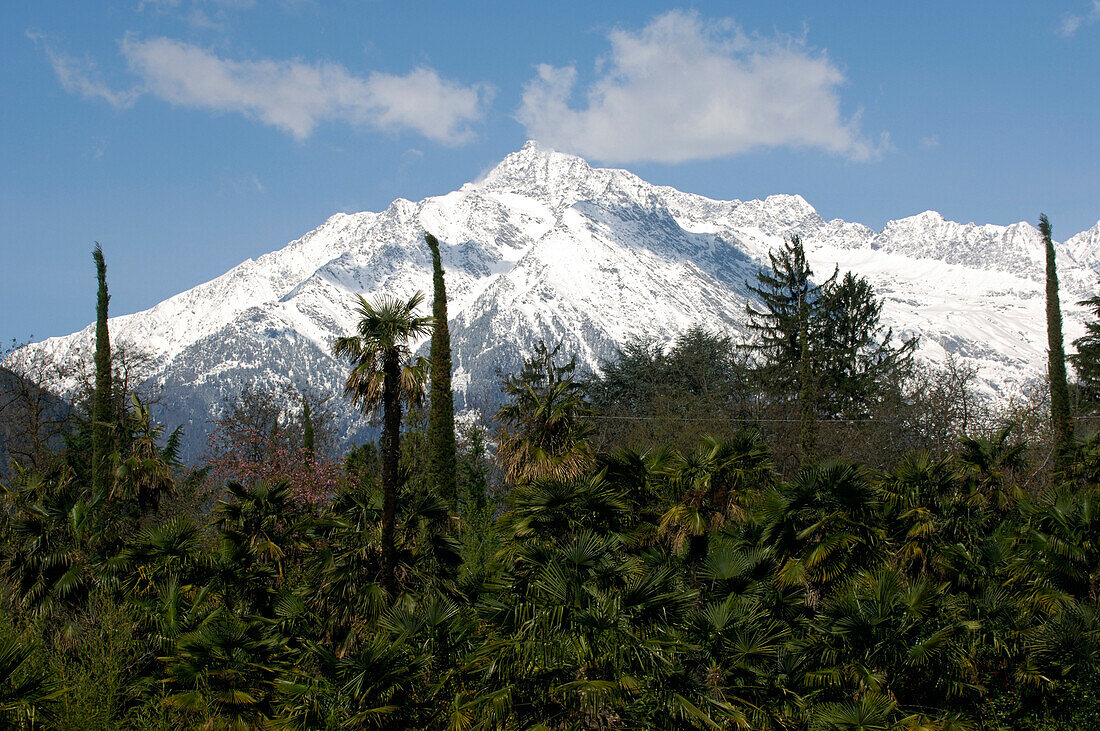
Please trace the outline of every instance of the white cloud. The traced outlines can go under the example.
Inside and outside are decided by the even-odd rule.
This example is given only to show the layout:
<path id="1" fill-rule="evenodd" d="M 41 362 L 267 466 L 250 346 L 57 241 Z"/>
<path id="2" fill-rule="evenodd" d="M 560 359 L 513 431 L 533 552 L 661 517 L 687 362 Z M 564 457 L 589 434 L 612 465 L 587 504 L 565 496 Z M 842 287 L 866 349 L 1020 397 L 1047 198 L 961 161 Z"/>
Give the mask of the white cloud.
<path id="1" fill-rule="evenodd" d="M 926 149 L 931 149 L 938 148 L 940 144 L 940 137 L 936 134 L 921 137 L 921 145 Z"/>
<path id="2" fill-rule="evenodd" d="M 1059 25 L 1058 32 L 1061 36 L 1068 37 L 1073 36 L 1083 23 L 1083 17 L 1078 15 L 1066 14 Z"/>
<path id="3" fill-rule="evenodd" d="M 1064 15 L 1056 30 L 1058 34 L 1064 37 L 1072 37 L 1083 26 L 1093 24 L 1100 20 L 1100 0 L 1091 0 L 1091 7 L 1086 10 L 1079 13 L 1068 13 Z"/>
<path id="4" fill-rule="evenodd" d="M 261 194 L 266 192 L 266 187 L 254 172 L 233 173 L 224 171 L 221 178 L 219 194 L 227 196 L 244 196 L 254 194 Z"/>
<path id="5" fill-rule="evenodd" d="M 583 109 L 569 105 L 577 82 L 576 68 L 539 65 L 537 77 L 526 85 L 517 118 L 526 127 L 527 135 L 554 147 L 611 162 L 657 161 L 670 163 L 722 157 L 768 147 L 803 147 L 820 149 L 856 160 L 871 159 L 881 154 L 887 140 L 874 144 L 860 132 L 858 115 L 845 119 L 841 116 L 838 89 L 845 81 L 843 74 L 823 53 L 807 48 L 801 40 L 783 37 L 769 39 L 747 36 L 728 20 L 705 23 L 694 13 L 674 11 L 659 16 L 637 34 L 622 29 L 610 32 L 611 54 L 597 65 L 597 78 L 586 91 Z"/>
<path id="6" fill-rule="evenodd" d="M 136 7 L 138 12 L 149 10 L 156 14 L 172 16 L 182 20 L 195 29 L 211 31 L 223 31 L 227 30 L 232 12 L 249 10 L 257 6 L 255 0 L 185 0 L 141 0 Z"/>
<path id="7" fill-rule="evenodd" d="M 354 75 L 339 63 L 265 59 L 240 61 L 222 58 L 205 48 L 163 37 L 144 39 L 128 34 L 121 42 L 121 53 L 141 83 L 129 90 L 114 90 L 99 77 L 92 61 L 75 59 L 58 52 L 48 38 L 35 30 L 26 35 L 43 47 L 63 88 L 87 98 L 101 98 L 116 107 L 129 107 L 141 94 L 149 94 L 175 105 L 221 113 L 240 113 L 305 140 L 321 122 L 338 121 L 390 132 L 411 131 L 443 144 L 462 144 L 474 135 L 469 125 L 482 119 L 494 92 L 490 87 L 478 84 L 466 86 L 441 78 L 435 70 L 421 66 L 404 75 L 373 72 L 364 77 Z"/>
<path id="8" fill-rule="evenodd" d="M 482 85 L 463 86 L 440 78 L 434 69 L 420 67 L 402 76 L 372 71 L 366 78 L 355 76 L 338 63 L 267 59 L 248 61 L 226 60 L 201 47 L 163 37 L 144 40 L 129 35 L 122 41 L 122 53 L 133 71 L 142 79 L 144 90 L 168 102 L 190 108 L 239 113 L 284 130 L 300 140 L 309 136 L 321 121 L 342 121 L 393 132 L 411 130 L 440 143 L 455 144 L 465 142 L 473 135 L 468 124 L 481 119 L 492 92 Z"/>
<path id="9" fill-rule="evenodd" d="M 137 90 L 114 90 L 101 78 L 97 67 L 91 59 L 72 57 L 57 50 L 51 38 L 40 31 L 32 29 L 26 32 L 26 36 L 43 49 L 61 85 L 65 90 L 79 95 L 85 98 L 99 98 L 118 108 L 128 108 L 140 94 Z"/>

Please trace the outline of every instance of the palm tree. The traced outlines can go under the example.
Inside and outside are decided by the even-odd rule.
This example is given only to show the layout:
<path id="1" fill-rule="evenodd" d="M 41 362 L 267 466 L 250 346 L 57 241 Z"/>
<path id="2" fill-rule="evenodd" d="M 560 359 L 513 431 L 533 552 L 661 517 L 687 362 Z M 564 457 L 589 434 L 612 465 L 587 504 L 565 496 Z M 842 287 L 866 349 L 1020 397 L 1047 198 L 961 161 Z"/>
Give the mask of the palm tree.
<path id="1" fill-rule="evenodd" d="M 252 617 L 242 617 L 227 611 L 222 611 L 194 630 L 179 637 L 171 654 L 164 658 L 166 677 L 164 681 L 169 692 L 164 701 L 165 705 L 205 720 L 202 728 L 238 731 L 266 727 L 270 717 L 274 685 L 277 675 L 277 656 L 282 648 L 277 641 L 264 636 L 264 622 Z"/>
<path id="2" fill-rule="evenodd" d="M 406 301 L 383 296 L 374 304 L 357 295 L 356 313 L 360 315 L 355 334 L 337 339 L 333 345 L 333 354 L 349 359 L 353 366 L 346 382 L 344 392 L 368 414 L 381 408 L 383 417 L 382 470 L 383 501 L 381 541 L 382 545 L 383 583 L 393 597 L 395 590 L 395 548 L 394 544 L 395 502 L 399 478 L 400 428 L 402 413 L 402 401 L 417 403 L 422 395 L 425 376 L 425 366 L 422 357 L 412 361 L 408 341 L 430 334 L 433 321 L 431 317 L 416 316 L 415 311 L 423 301 L 424 293 L 418 292 Z"/>
<path id="3" fill-rule="evenodd" d="M 803 649 L 815 668 L 806 675 L 809 685 L 850 693 L 856 698 L 877 693 L 925 708 L 945 708 L 952 701 L 976 700 L 981 691 L 977 683 L 972 635 L 981 625 L 967 615 L 965 602 L 947 592 L 947 586 L 922 577 L 908 582 L 896 568 L 883 566 L 858 572 L 839 592 L 823 602 L 813 621 Z M 843 724 L 826 728 L 862 728 Z"/>
<path id="4" fill-rule="evenodd" d="M 499 456 L 507 480 L 514 483 L 530 482 L 540 478 L 573 479 L 585 474 L 594 463 L 587 439 L 592 429 L 585 417 L 591 413 L 584 400 L 584 386 L 575 379 L 575 357 L 561 367 L 554 362 L 560 346 L 550 349 L 543 343 L 538 344 L 535 355 L 526 361 L 519 376 L 509 376 L 501 387 L 509 401 L 498 411 L 498 418 L 504 426 L 500 441 Z"/>
<path id="5" fill-rule="evenodd" d="M 34 728 L 35 717 L 41 721 L 50 720 L 50 706 L 62 692 L 40 664 L 34 662 L 35 647 L 13 636 L 2 636 L 0 640 L 0 728 Z"/>
<path id="6" fill-rule="evenodd" d="M 1015 478 L 1027 467 L 1026 451 L 1027 442 L 1011 440 L 1011 426 L 1005 426 L 991 435 L 975 438 L 964 436 L 960 438 L 961 450 L 958 457 L 962 473 L 971 482 L 972 490 L 971 498 L 977 508 L 983 510 L 991 506 L 1002 513 L 1010 511 L 1025 494 Z"/>
<path id="7" fill-rule="evenodd" d="M 710 531 L 720 530 L 728 520 L 738 520 L 744 518 L 744 504 L 747 492 L 772 486 L 773 470 L 769 453 L 755 430 L 744 430 L 727 442 L 708 435 L 704 437 L 699 449 L 691 454 L 675 453 L 666 468 L 678 501 L 660 518 L 659 530 L 672 536 L 676 547 L 688 544 L 688 560 L 693 568 L 706 556 Z"/>
<path id="8" fill-rule="evenodd" d="M 881 476 L 876 487 L 882 503 L 887 539 L 891 543 L 897 565 L 905 570 L 906 576 L 924 576 L 937 567 L 942 558 L 942 547 L 951 534 L 948 530 L 959 522 L 956 514 L 962 487 L 954 461 L 949 457 L 934 457 L 929 451 L 922 449 L 908 455 L 901 463 Z"/>
<path id="9" fill-rule="evenodd" d="M 835 461 L 801 469 L 793 481 L 769 490 L 764 494 L 760 508 L 760 519 L 763 525 L 761 540 L 776 552 L 776 580 L 783 587 L 805 587 L 807 605 L 814 607 L 828 588 L 850 574 L 854 567 L 869 565 L 879 557 L 884 536 L 877 496 L 863 468 L 846 462 Z"/>

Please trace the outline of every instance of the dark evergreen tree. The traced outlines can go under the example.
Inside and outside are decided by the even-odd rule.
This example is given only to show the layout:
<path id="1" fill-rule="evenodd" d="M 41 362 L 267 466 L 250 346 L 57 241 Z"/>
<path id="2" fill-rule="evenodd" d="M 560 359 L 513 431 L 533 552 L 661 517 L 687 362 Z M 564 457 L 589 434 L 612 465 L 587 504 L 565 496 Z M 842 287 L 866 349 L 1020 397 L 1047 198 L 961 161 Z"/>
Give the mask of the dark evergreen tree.
<path id="1" fill-rule="evenodd" d="M 1100 295 L 1078 302 L 1078 305 L 1087 307 L 1092 312 L 1093 320 L 1085 323 L 1086 334 L 1073 342 L 1076 353 L 1067 357 L 1073 366 L 1078 378 L 1078 386 L 1082 400 L 1093 410 L 1100 404 Z"/>
<path id="2" fill-rule="evenodd" d="M 109 489 L 110 479 L 110 462 L 109 457 L 112 452 L 111 426 L 112 394 L 113 385 L 108 318 L 109 295 L 106 280 L 106 263 L 100 244 L 97 242 L 93 251 L 98 281 L 96 334 L 94 359 L 95 365 L 95 384 L 92 408 L 93 436 L 93 464 L 92 469 L 94 494 L 98 496 L 105 495 Z"/>
<path id="3" fill-rule="evenodd" d="M 452 366 L 447 311 L 446 291 L 438 241 L 431 233 L 425 233 L 425 240 L 431 250 L 433 266 L 433 322 L 430 358 L 430 406 L 428 432 L 430 459 L 430 476 L 434 488 L 450 505 L 454 505 L 457 499 L 456 448 L 453 393 L 451 383 Z"/>
<path id="4" fill-rule="evenodd" d="M 600 373 L 592 378 L 588 384 L 588 390 L 594 407 L 601 413 L 615 415 L 652 416 L 659 400 L 665 392 L 680 390 L 672 382 L 673 367 L 665 347 L 654 340 L 646 338 L 633 338 L 620 347 L 615 358 L 601 363 Z"/>
<path id="5" fill-rule="evenodd" d="M 1059 464 L 1072 445 L 1073 434 L 1066 369 L 1057 273 L 1051 226 L 1045 214 L 1040 214 L 1039 228 L 1044 241 L 1046 253 L 1046 313 L 1048 340 L 1048 371 L 1051 392 L 1051 418 L 1055 436 L 1055 446 Z"/>
<path id="6" fill-rule="evenodd" d="M 812 281 L 813 273 L 806 260 L 800 236 L 792 235 L 778 252 L 769 252 L 770 271 L 762 270 L 757 275 L 758 284 L 747 286 L 760 300 L 759 307 L 751 303 L 746 306 L 748 318 L 747 326 L 755 336 L 755 341 L 750 346 L 760 357 L 760 373 L 769 389 L 790 397 L 801 391 L 803 343 L 802 306 L 807 307 L 806 334 L 812 340 L 816 335 L 816 314 L 827 287 L 835 280 L 836 272 L 823 284 L 816 284 Z M 810 347 L 810 355 L 814 355 L 814 348 Z"/>
<path id="7" fill-rule="evenodd" d="M 865 418 L 873 414 L 874 406 L 899 391 L 903 379 L 910 371 L 917 337 L 896 344 L 891 328 L 884 328 L 881 323 L 882 300 L 875 297 L 873 289 L 866 279 L 847 272 L 840 282 L 826 287 L 817 315 L 821 354 L 820 376 L 820 391 L 821 407 L 827 416 L 854 419 Z"/>

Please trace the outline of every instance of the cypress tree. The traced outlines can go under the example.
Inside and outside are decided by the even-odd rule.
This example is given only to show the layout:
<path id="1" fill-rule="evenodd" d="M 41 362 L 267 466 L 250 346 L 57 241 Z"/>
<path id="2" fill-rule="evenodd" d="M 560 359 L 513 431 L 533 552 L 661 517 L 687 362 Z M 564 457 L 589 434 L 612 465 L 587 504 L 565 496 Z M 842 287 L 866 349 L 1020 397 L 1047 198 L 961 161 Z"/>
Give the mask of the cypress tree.
<path id="1" fill-rule="evenodd" d="M 110 478 L 109 456 L 111 452 L 111 430 L 110 421 L 112 389 L 111 356 L 108 325 L 108 311 L 109 297 L 106 279 L 106 264 L 100 244 L 96 242 L 93 254 L 98 280 L 96 335 L 94 361 L 96 373 L 92 407 L 93 460 L 92 465 L 93 490 L 96 495 L 104 495 L 109 488 Z"/>
<path id="2" fill-rule="evenodd" d="M 433 267 L 433 324 L 430 357 L 430 408 L 428 430 L 430 476 L 436 491 L 453 506 L 457 500 L 456 449 L 453 394 L 451 384 L 451 372 L 452 368 L 445 285 L 438 240 L 429 233 L 425 233 L 425 240 L 431 251 Z"/>
<path id="3" fill-rule="evenodd" d="M 1050 382 L 1051 418 L 1054 431 L 1057 464 L 1061 464 L 1073 440 L 1073 430 L 1071 418 L 1062 327 L 1055 253 L 1053 245 L 1051 225 L 1045 214 L 1041 214 L 1039 224 L 1046 251 L 1046 314 L 1048 338 L 1048 373 Z"/>

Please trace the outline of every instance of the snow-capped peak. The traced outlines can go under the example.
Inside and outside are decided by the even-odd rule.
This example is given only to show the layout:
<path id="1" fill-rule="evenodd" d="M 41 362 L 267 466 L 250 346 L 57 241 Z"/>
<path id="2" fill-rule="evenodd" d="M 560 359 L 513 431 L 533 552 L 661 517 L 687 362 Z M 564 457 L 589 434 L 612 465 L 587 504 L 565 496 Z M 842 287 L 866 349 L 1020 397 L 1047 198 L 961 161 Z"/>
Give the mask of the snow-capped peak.
<path id="1" fill-rule="evenodd" d="M 885 300 L 883 318 L 895 331 L 921 335 L 921 354 L 934 360 L 952 353 L 977 367 L 989 393 L 1006 393 L 1041 373 L 1046 347 L 1042 304 L 1043 246 L 1037 231 L 1026 222 L 1006 226 L 955 223 L 932 211 L 890 222 L 880 231 L 838 219 L 826 222 L 801 195 L 772 195 L 763 200 L 717 200 L 648 183 L 628 171 L 592 167 L 583 159 L 528 142 L 479 180 L 456 191 L 417 202 L 398 199 L 380 213 L 337 214 L 301 238 L 143 312 L 112 319 L 112 337 L 149 350 L 168 425 L 184 424 L 189 458 L 200 454 L 209 422 L 247 383 L 330 396 L 340 394 L 347 366 L 330 355 L 331 341 L 355 327 L 354 296 L 407 295 L 431 289 L 430 261 L 422 236 L 427 229 L 440 238 L 447 280 L 457 403 L 484 405 L 496 398 L 495 374 L 515 370 L 540 339 L 576 354 L 583 368 L 596 369 L 629 337 L 643 334 L 667 341 L 696 324 L 741 337 L 749 282 L 786 237 L 800 234 L 814 270 L 827 275 L 836 267 L 866 276 Z M 1079 301 L 1094 294 L 1100 265 L 1100 224 L 1058 248 L 1068 344 L 1081 331 Z M 34 344 L 12 355 L 11 366 L 38 350 L 60 360 L 81 358 L 91 349 L 92 327 L 79 333 Z M 344 439 L 358 439 L 365 423 L 349 408 L 337 424 Z"/>

